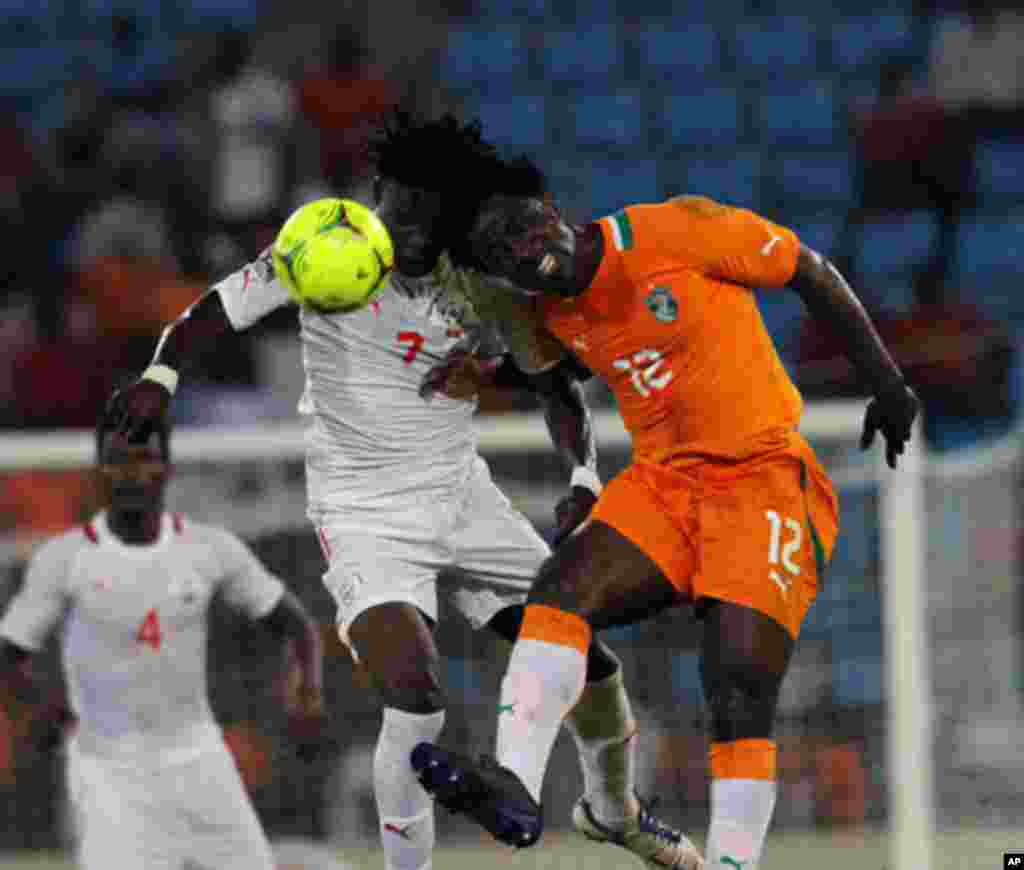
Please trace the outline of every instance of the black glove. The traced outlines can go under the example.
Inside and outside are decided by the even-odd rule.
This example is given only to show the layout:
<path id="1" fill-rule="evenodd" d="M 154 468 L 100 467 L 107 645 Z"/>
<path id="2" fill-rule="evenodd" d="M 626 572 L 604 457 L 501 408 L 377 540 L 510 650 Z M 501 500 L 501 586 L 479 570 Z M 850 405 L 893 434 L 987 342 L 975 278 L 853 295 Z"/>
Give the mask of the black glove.
<path id="1" fill-rule="evenodd" d="M 132 441 L 145 441 L 167 412 L 170 404 L 171 394 L 163 385 L 147 379 L 139 379 L 114 393 L 108 402 L 104 416 L 104 429 L 113 430 Z"/>
<path id="2" fill-rule="evenodd" d="M 905 444 L 910 438 L 912 424 L 918 412 L 920 403 L 916 395 L 908 386 L 903 384 L 873 398 L 867 407 L 860 444 L 861 449 L 867 449 L 872 443 L 877 432 L 880 430 L 886 441 L 886 457 L 889 467 L 896 468 L 898 456 L 903 453 Z"/>
<path id="3" fill-rule="evenodd" d="M 578 527 L 586 520 L 597 500 L 597 496 L 588 488 L 581 486 L 573 486 L 568 493 L 557 504 L 555 510 L 557 529 L 552 543 L 555 548 L 560 544 Z"/>

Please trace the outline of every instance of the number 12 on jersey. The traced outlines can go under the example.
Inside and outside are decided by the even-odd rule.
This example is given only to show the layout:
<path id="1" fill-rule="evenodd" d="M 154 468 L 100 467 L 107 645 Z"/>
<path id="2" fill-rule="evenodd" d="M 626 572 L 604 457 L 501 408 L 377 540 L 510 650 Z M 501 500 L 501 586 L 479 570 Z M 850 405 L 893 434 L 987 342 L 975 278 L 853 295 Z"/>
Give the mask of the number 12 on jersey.
<path id="1" fill-rule="evenodd" d="M 149 646 L 155 651 L 159 651 L 162 639 L 162 632 L 157 612 L 155 608 L 151 608 L 147 613 L 137 632 L 136 637 L 138 642 Z"/>

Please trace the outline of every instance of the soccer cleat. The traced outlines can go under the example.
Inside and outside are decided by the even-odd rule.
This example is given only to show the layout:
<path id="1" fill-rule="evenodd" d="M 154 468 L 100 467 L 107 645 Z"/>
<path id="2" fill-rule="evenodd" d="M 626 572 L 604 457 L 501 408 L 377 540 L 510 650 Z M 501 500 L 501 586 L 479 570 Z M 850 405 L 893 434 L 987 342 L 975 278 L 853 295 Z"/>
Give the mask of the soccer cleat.
<path id="1" fill-rule="evenodd" d="M 542 808 L 532 797 L 516 775 L 487 756 L 481 756 L 479 762 L 429 743 L 419 743 L 411 753 L 411 762 L 421 784 L 446 810 L 467 815 L 487 830 L 499 841 L 520 848 L 531 846 L 540 838 L 543 828 Z"/>
<path id="2" fill-rule="evenodd" d="M 579 798 L 573 809 L 572 818 L 575 829 L 591 840 L 618 845 L 640 857 L 648 867 L 672 870 L 704 870 L 704 861 L 694 844 L 683 834 L 655 818 L 643 803 L 637 816 L 629 821 L 622 830 L 612 829 L 602 824 L 594 817 L 590 805 L 584 798 Z"/>

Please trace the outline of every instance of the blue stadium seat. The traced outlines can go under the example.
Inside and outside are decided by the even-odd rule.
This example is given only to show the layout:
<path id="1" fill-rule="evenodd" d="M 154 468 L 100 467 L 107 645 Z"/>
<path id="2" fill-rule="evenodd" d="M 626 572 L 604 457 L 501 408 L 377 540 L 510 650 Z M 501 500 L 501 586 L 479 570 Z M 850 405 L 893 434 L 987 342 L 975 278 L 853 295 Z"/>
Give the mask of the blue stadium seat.
<path id="1" fill-rule="evenodd" d="M 880 63 L 895 55 L 908 56 L 913 48 L 914 36 L 911 15 L 899 12 L 889 12 L 881 14 L 866 14 L 837 18 L 829 29 L 833 62 L 842 74 L 869 69 L 874 71 Z"/>
<path id="2" fill-rule="evenodd" d="M 690 160 L 686 168 L 686 187 L 681 192 L 706 196 L 719 200 L 727 204 L 756 209 L 760 200 L 761 158 L 758 152 L 742 152 L 720 157 L 697 156 Z"/>
<path id="3" fill-rule="evenodd" d="M 528 63 L 529 55 L 519 26 L 512 26 L 475 30 L 454 31 L 449 36 L 446 55 L 442 63 L 442 74 L 448 85 L 454 89 L 469 89 L 482 84 L 491 85 L 510 80 L 520 73 Z"/>
<path id="4" fill-rule="evenodd" d="M 228 27 L 244 30 L 250 30 L 268 9 L 268 0 L 188 0 L 182 10 L 184 14 L 184 26 L 190 29 L 203 30 L 217 30 Z"/>
<path id="5" fill-rule="evenodd" d="M 478 103 L 476 109 L 484 130 L 488 131 L 488 136 L 499 145 L 533 148 L 543 146 L 547 138 L 547 128 L 544 96 L 516 94 L 505 98 Z"/>
<path id="6" fill-rule="evenodd" d="M 582 94 L 571 103 L 575 122 L 572 130 L 578 144 L 585 146 L 612 146 L 627 147 L 647 144 L 649 133 L 649 111 L 641 93 L 634 92 L 622 92 L 613 94 Z"/>
<path id="7" fill-rule="evenodd" d="M 824 80 L 816 80 L 788 89 L 767 91 L 761 97 L 758 107 L 759 122 L 762 144 L 773 146 L 828 146 L 836 143 L 839 129 L 832 82 Z"/>
<path id="8" fill-rule="evenodd" d="M 749 18 L 726 31 L 732 35 L 737 68 L 759 79 L 769 75 L 775 77 L 781 74 L 805 75 L 816 66 L 817 35 L 815 26 L 809 18 L 801 16 L 773 16 L 769 17 Z"/>
<path id="9" fill-rule="evenodd" d="M 549 80 L 557 82 L 572 81 L 580 82 L 609 81 L 617 77 L 621 61 L 621 41 L 617 31 L 610 26 L 597 26 L 591 28 L 554 31 L 545 32 L 542 63 L 545 77 Z"/>
<path id="10" fill-rule="evenodd" d="M 845 151 L 789 153 L 782 155 L 776 164 L 773 178 L 776 196 L 779 202 L 787 208 L 799 208 L 801 204 L 834 204 L 838 206 L 848 206 L 853 196 L 853 171 L 849 154 Z"/>
<path id="11" fill-rule="evenodd" d="M 845 217 L 838 213 L 792 220 L 788 223 L 805 245 L 823 254 L 831 256 L 835 253 L 841 241 L 845 222 Z"/>
<path id="12" fill-rule="evenodd" d="M 708 145 L 733 145 L 743 138 L 743 115 L 739 92 L 735 88 L 723 87 L 713 87 L 690 93 L 671 94 L 663 99 L 661 123 L 666 130 L 671 143 L 685 147 Z"/>
<path id="13" fill-rule="evenodd" d="M 834 703 L 841 705 L 858 706 L 882 703 L 884 682 L 882 661 L 879 653 L 870 656 L 848 657 L 833 661 L 831 685 Z"/>
<path id="14" fill-rule="evenodd" d="M 908 300 L 904 298 L 912 289 L 912 276 L 927 265 L 938 252 L 936 248 L 939 229 L 937 215 L 927 211 L 918 211 L 866 223 L 860 229 L 856 261 L 856 274 L 866 293 L 879 303 L 890 301 L 885 307 L 893 307 L 894 296 L 898 293 L 900 298 L 896 307 L 902 307 Z"/>
<path id="15" fill-rule="evenodd" d="M 699 709 L 703 703 L 703 692 L 698 659 L 696 652 L 678 652 L 671 656 L 671 697 L 674 704 L 694 707 Z"/>
<path id="16" fill-rule="evenodd" d="M 802 302 L 796 294 L 785 290 L 774 289 L 757 292 L 758 304 L 763 322 L 784 361 L 794 358 L 797 349 L 796 344 L 802 321 L 806 315 Z"/>
<path id="17" fill-rule="evenodd" d="M 69 61 L 70 53 L 75 45 L 62 42 L 49 42 L 34 46 L 7 47 L 4 53 L 4 61 L 0 73 L 0 94 L 13 100 L 22 108 L 28 108 L 46 98 L 72 75 L 73 66 Z"/>
<path id="18" fill-rule="evenodd" d="M 991 280 L 1001 278 L 1018 279 L 1024 271 L 1024 211 L 1002 216 L 980 217 L 964 220 L 958 229 L 955 275 L 962 288 L 981 289 Z M 1014 296 L 1024 296 L 1015 290 Z"/>
<path id="19" fill-rule="evenodd" d="M 1024 199 L 1024 139 L 1023 138 L 982 140 L 977 143 L 975 151 L 975 180 L 977 192 L 982 201 L 989 199 Z"/>
<path id="20" fill-rule="evenodd" d="M 684 27 L 649 26 L 637 34 L 637 46 L 643 61 L 650 71 L 652 79 L 682 79 L 698 77 L 703 80 L 721 66 L 721 53 L 717 35 L 714 29 L 705 22 L 696 21 Z"/>
<path id="21" fill-rule="evenodd" d="M 663 198 L 659 182 L 657 162 L 653 159 L 612 160 L 605 158 L 590 160 L 580 159 L 577 163 L 577 172 L 583 173 L 586 180 L 586 198 L 588 217 L 595 218 L 611 213 L 626 205 L 645 202 L 656 202 Z"/>

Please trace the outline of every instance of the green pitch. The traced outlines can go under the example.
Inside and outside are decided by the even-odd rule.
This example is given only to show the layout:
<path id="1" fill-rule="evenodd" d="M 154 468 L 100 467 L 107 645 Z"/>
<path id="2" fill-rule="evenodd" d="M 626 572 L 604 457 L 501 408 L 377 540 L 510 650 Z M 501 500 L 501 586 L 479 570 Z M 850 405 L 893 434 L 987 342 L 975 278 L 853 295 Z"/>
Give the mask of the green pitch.
<path id="1" fill-rule="evenodd" d="M 433 864 L 440 870 L 565 870 L 644 870 L 641 862 L 617 848 L 588 843 L 575 836 L 559 834 L 545 838 L 541 846 L 521 852 L 496 846 L 482 838 L 439 849 Z M 884 833 L 870 832 L 851 833 L 787 833 L 770 836 L 762 870 L 916 870 L 912 868 L 889 868 L 886 859 L 886 839 Z M 1024 848 L 1024 828 L 1024 824 L 1015 829 L 976 829 L 944 832 L 937 837 L 933 870 L 973 870 L 1002 867 L 1002 852 Z M 0 869 L 5 870 L 72 870 L 73 865 L 61 856 L 34 854 L 0 854 Z M 337 855 L 355 870 L 383 870 L 383 861 L 379 850 L 368 848 L 340 848 Z"/>

